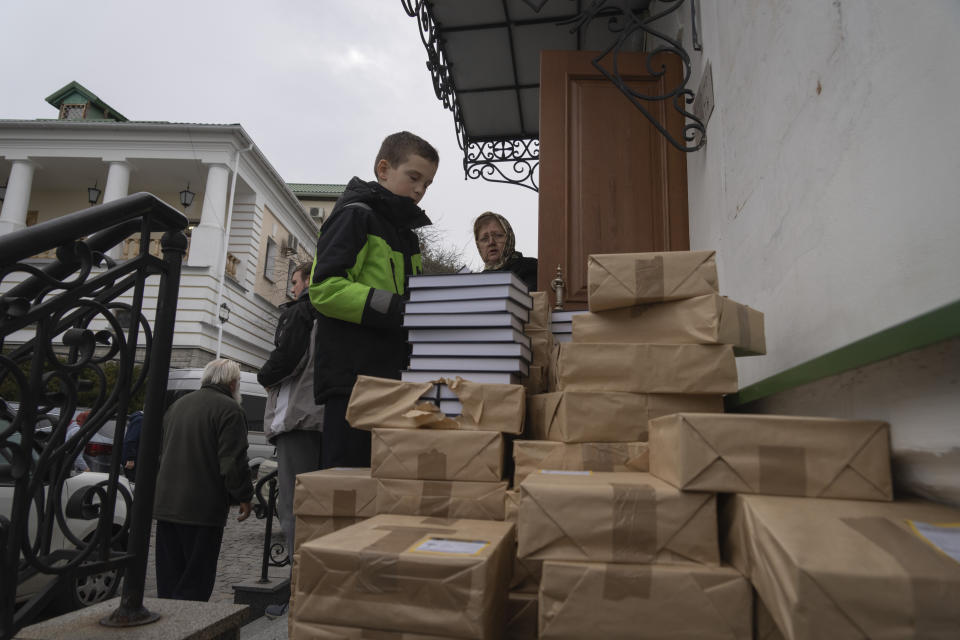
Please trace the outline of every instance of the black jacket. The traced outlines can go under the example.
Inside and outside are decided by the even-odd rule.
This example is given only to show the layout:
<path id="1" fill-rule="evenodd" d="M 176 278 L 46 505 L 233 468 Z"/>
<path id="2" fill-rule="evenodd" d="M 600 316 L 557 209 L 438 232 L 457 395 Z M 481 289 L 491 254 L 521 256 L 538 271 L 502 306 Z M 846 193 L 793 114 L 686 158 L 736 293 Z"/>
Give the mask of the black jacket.
<path id="1" fill-rule="evenodd" d="M 309 293 L 312 304 L 319 313 L 314 387 L 316 403 L 323 403 L 329 396 L 350 394 L 358 374 L 397 379 L 408 361 L 407 332 L 401 327 L 404 302 L 408 298 L 407 278 L 423 271 L 419 240 L 413 229 L 430 224 L 430 220 L 411 198 L 396 195 L 375 182 L 366 182 L 353 178 L 321 229 Z"/>
<path id="2" fill-rule="evenodd" d="M 512 256 L 498 271 L 509 271 L 517 275 L 527 286 L 530 291 L 537 291 L 538 267 L 538 263 L 537 258 L 525 257 L 519 252 L 515 252 Z"/>
<path id="3" fill-rule="evenodd" d="M 156 487 L 154 513 L 156 519 L 182 524 L 225 527 L 230 504 L 252 501 L 253 489 L 247 457 L 248 437 L 244 411 L 231 395 L 228 388 L 220 385 L 205 385 L 174 402 L 164 415 L 162 452 Z"/>
<path id="4" fill-rule="evenodd" d="M 305 291 L 299 298 L 284 305 L 277 325 L 274 342 L 275 348 L 261 368 L 257 377 L 259 383 L 265 387 L 272 387 L 291 374 L 303 358 L 304 352 L 310 342 L 310 336 L 315 316 Z"/>

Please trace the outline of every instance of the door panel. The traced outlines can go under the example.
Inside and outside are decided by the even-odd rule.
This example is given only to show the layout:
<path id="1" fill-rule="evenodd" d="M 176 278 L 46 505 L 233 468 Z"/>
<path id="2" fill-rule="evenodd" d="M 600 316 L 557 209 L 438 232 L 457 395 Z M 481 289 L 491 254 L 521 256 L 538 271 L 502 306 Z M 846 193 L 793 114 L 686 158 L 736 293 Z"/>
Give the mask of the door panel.
<path id="1" fill-rule="evenodd" d="M 634 105 L 590 64 L 596 52 L 544 51 L 541 55 L 540 185 L 539 208 L 539 288 L 547 291 L 560 263 L 567 286 L 568 307 L 572 309 L 586 307 L 586 261 L 591 253 L 605 253 L 680 250 L 689 249 L 685 163 L 684 153 L 674 149 Z M 666 78 L 654 78 L 646 68 L 647 54 L 620 54 L 618 68 L 630 87 L 647 94 L 661 93 L 680 83 L 680 63 L 669 66 Z M 683 120 L 668 101 L 651 103 L 647 108 L 679 138 Z M 670 62 L 662 55 L 657 65 Z"/>

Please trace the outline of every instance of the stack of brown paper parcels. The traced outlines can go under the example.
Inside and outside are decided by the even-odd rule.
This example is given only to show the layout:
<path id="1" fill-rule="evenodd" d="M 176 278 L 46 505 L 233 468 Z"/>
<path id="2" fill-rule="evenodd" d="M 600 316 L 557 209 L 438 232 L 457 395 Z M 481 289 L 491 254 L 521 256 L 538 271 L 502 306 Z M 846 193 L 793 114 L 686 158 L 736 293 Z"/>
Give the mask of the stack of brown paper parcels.
<path id="1" fill-rule="evenodd" d="M 508 522 L 382 514 L 307 542 L 300 547 L 301 586 L 294 605 L 291 637 L 298 640 L 339 633 L 344 637 L 463 638 L 478 640 L 497 640 L 503 637 L 512 547 L 515 543 L 514 525 Z"/>
<path id="2" fill-rule="evenodd" d="M 353 428 L 372 429 L 371 475 L 378 480 L 376 513 L 384 513 L 440 517 L 503 520 L 507 482 L 503 480 L 504 460 L 504 433 L 516 434 L 522 432 L 525 407 L 525 390 L 521 385 L 481 384 L 458 379 L 419 383 L 360 376 L 353 390 L 346 417 Z M 445 416 L 434 404 L 420 400 L 436 385 L 444 384 L 455 393 L 463 406 L 463 415 L 453 418 Z"/>
<path id="3" fill-rule="evenodd" d="M 502 638 L 508 613 L 507 591 L 515 542 L 514 525 L 504 522 L 507 483 L 504 477 L 504 433 L 519 433 L 524 425 L 525 393 L 521 385 L 488 385 L 459 380 L 418 383 L 359 376 L 348 406 L 347 418 L 352 427 L 371 430 L 371 476 L 376 483 L 375 518 L 303 545 L 294 618 L 301 635 L 341 633 L 334 628 L 363 626 L 366 634 L 394 632 L 410 637 Z M 451 418 L 421 397 L 437 395 L 438 385 L 445 385 L 463 404 L 463 415 Z M 369 539 L 369 545 L 356 547 L 356 539 Z"/>
<path id="4" fill-rule="evenodd" d="M 553 334 L 551 330 L 551 310 L 548 296 L 546 292 L 530 292 L 533 302 L 528 321 L 524 326 L 524 334 L 530 338 L 532 355 L 528 376 L 524 382 L 528 394 L 542 393 L 547 390 L 548 372 L 552 350 L 554 345 Z"/>
<path id="5" fill-rule="evenodd" d="M 750 586 L 736 571 L 719 565 L 714 497 L 681 492 L 648 474 L 647 432 L 650 419 L 682 411 L 723 412 L 722 394 L 738 390 L 734 355 L 764 352 L 762 314 L 718 296 L 714 252 L 674 252 L 591 256 L 588 268 L 589 313 L 573 316 L 573 342 L 556 345 L 549 371 L 550 392 L 528 397 L 528 421 L 523 440 L 514 441 L 514 501 L 518 503 L 518 563 L 515 573 L 527 579 L 515 589 L 539 589 L 539 633 L 542 638 L 611 637 L 750 637 Z"/>
<path id="6" fill-rule="evenodd" d="M 753 583 L 757 596 L 757 629 L 766 638 L 954 638 L 960 628 L 960 556 L 949 547 L 960 529 L 960 510 L 918 501 L 893 502 L 890 468 L 889 425 L 879 421 L 736 414 L 679 414 L 656 419 L 650 422 L 650 472 L 683 490 L 735 493 L 724 500 L 724 557 Z"/>
<path id="7" fill-rule="evenodd" d="M 303 543 L 326 535 L 376 515 L 376 480 L 370 476 L 370 468 L 333 468 L 298 475 L 295 482 L 294 503 L 295 530 L 294 549 L 289 553 L 292 564 L 290 587 L 290 613 L 288 620 L 290 637 L 294 637 L 293 624 L 296 618 L 300 568 L 299 550 Z"/>

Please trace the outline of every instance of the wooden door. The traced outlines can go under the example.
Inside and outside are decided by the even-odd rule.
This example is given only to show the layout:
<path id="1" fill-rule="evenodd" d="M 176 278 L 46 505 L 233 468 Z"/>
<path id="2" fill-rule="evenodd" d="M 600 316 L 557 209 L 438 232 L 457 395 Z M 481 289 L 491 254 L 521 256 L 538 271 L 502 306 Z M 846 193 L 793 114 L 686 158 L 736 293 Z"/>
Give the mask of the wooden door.
<path id="1" fill-rule="evenodd" d="M 540 117 L 539 262 L 538 284 L 541 291 L 549 291 L 558 264 L 563 268 L 568 309 L 586 309 L 587 293 L 586 270 L 587 257 L 593 253 L 645 252 L 689 249 L 685 153 L 675 149 L 631 102 L 590 64 L 598 53 L 578 51 L 545 51 L 541 52 Z M 620 54 L 617 65 L 630 87 L 646 94 L 661 94 L 680 83 L 682 71 L 679 64 L 669 65 L 666 77 L 654 78 L 646 68 L 647 54 Z M 647 104 L 648 110 L 680 140 L 683 117 L 672 107 L 672 99 Z M 657 56 L 657 64 L 669 63 L 668 56 Z"/>

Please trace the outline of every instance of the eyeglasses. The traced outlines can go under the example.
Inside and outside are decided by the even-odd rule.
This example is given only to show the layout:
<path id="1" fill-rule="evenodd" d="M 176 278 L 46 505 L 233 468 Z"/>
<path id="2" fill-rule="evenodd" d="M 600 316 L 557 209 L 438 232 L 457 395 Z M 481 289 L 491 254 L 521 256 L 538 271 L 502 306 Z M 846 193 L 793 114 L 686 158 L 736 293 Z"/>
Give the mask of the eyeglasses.
<path id="1" fill-rule="evenodd" d="M 492 240 L 498 243 L 504 241 L 507 237 L 505 233 L 499 232 L 485 234 L 479 238 L 478 237 L 478 242 L 482 244 L 487 244 Z"/>

